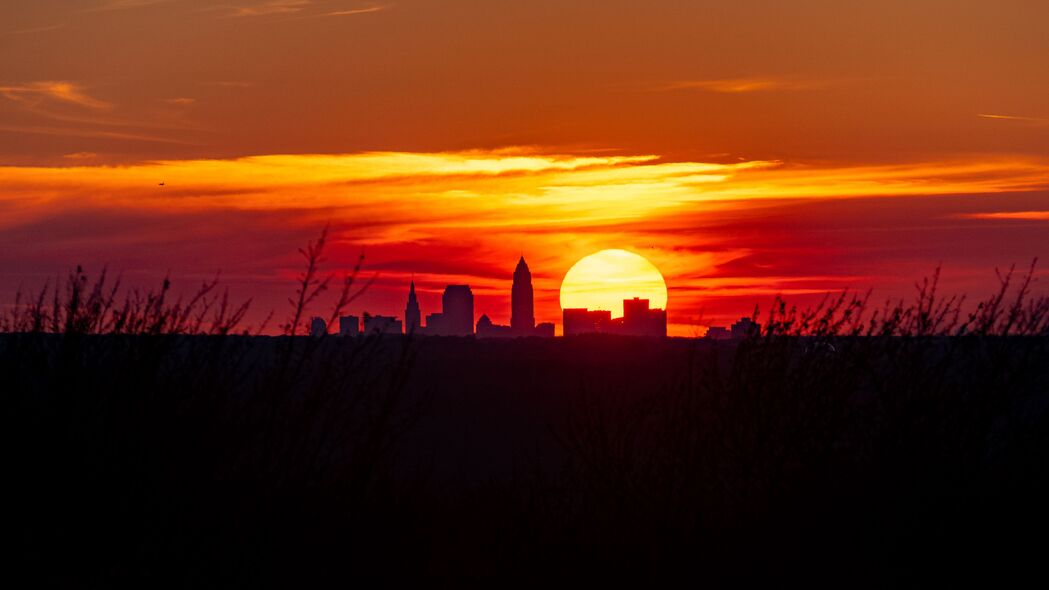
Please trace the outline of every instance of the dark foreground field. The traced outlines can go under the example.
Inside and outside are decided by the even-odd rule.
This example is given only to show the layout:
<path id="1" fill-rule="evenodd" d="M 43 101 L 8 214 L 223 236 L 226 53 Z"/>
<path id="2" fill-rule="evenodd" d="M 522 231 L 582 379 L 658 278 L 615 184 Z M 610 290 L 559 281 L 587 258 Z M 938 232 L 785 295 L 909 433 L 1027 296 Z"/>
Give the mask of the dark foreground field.
<path id="1" fill-rule="evenodd" d="M 771 580 L 846 586 L 1001 582 L 1039 571 L 1045 556 L 1049 470 L 1049 340 L 1039 336 L 878 337 L 756 335 L 740 344 L 600 337 L 546 340 L 272 338 L 231 336 L 95 336 L 69 333 L 0 335 L 3 400 L 4 529 L 15 567 L 4 576 L 26 575 L 42 583 L 85 584 L 133 580 L 180 585 L 290 585 L 302 582 L 476 576 L 554 581 L 680 575 L 711 586 Z"/>

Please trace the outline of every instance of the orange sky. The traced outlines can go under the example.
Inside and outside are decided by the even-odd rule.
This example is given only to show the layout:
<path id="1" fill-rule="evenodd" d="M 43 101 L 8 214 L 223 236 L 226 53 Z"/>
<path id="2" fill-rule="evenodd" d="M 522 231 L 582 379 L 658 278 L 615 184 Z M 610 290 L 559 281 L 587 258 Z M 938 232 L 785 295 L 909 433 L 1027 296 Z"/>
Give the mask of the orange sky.
<path id="1" fill-rule="evenodd" d="M 826 290 L 872 287 L 885 296 L 907 295 L 914 280 L 942 263 L 949 288 L 986 291 L 995 267 L 1049 255 L 1049 35 L 1049 3 L 1032 1 L 808 2 L 572 2 L 247 0 L 219 5 L 181 0 L 41 0 L 0 7 L 0 296 L 9 301 L 19 285 L 34 286 L 77 263 L 122 271 L 130 283 L 155 281 L 167 271 L 187 289 L 219 269 L 236 294 L 256 297 L 258 313 L 283 308 L 297 248 L 329 222 L 336 239 L 331 264 L 348 264 L 361 249 L 381 279 L 361 305 L 376 313 L 403 313 L 404 282 L 415 273 L 425 314 L 435 310 L 444 283 L 469 282 L 478 296 L 477 311 L 506 322 L 510 276 L 518 255 L 525 253 L 536 279 L 538 320 L 559 322 L 557 285 L 574 260 L 602 248 L 627 248 L 649 257 L 668 279 L 671 332 L 687 336 L 697 324 L 723 323 L 779 292 L 808 302 Z"/>

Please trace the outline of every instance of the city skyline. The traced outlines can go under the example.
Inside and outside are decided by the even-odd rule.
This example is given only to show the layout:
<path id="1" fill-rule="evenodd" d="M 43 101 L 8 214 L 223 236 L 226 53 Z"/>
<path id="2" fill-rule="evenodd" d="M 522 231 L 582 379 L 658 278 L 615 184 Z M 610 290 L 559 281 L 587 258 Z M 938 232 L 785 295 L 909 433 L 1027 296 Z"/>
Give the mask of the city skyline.
<path id="1" fill-rule="evenodd" d="M 365 310 L 361 316 L 343 314 L 338 319 L 338 325 L 328 326 L 322 317 L 311 317 L 309 333 L 315 337 L 335 333 L 341 336 L 380 334 L 399 334 L 423 336 L 475 336 L 482 338 L 552 337 L 594 333 L 656 337 L 667 337 L 667 312 L 665 308 L 650 308 L 650 301 L 633 295 L 629 288 L 624 286 L 621 315 L 613 317 L 612 311 L 600 308 L 566 308 L 562 310 L 562 323 L 560 328 L 553 322 L 536 323 L 530 270 L 522 254 L 511 276 L 510 323 L 506 325 L 494 323 L 486 310 L 476 314 L 472 290 L 469 285 L 458 284 L 446 285 L 443 291 L 441 308 L 425 314 L 418 301 L 414 276 L 409 284 L 403 320 L 393 316 L 373 315 Z M 731 333 L 736 334 L 735 325 Z"/>

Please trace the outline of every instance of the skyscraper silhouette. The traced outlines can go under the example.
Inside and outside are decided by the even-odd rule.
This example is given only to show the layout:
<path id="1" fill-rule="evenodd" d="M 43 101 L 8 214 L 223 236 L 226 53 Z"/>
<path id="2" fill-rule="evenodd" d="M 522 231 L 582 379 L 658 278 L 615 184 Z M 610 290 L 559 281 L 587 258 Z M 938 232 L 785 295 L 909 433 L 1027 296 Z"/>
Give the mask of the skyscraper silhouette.
<path id="1" fill-rule="evenodd" d="M 511 296 L 511 330 L 518 335 L 531 335 L 535 327 L 533 290 L 530 271 L 522 255 L 514 272 Z"/>
<path id="2" fill-rule="evenodd" d="M 447 285 L 442 298 L 443 312 L 443 326 L 445 335 L 464 336 L 474 334 L 474 304 L 472 291 L 468 285 Z"/>
<path id="3" fill-rule="evenodd" d="M 418 332 L 421 325 L 421 317 L 420 310 L 417 299 L 414 286 L 414 281 L 411 281 L 410 288 L 405 313 L 405 321 L 404 323 L 405 333 L 411 334 Z"/>

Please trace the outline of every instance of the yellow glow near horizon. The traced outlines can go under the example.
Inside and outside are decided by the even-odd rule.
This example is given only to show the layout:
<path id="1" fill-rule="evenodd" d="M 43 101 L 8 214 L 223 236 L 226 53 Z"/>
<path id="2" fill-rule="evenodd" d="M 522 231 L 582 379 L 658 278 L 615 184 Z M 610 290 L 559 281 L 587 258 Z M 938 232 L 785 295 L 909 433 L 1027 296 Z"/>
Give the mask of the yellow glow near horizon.
<path id="1" fill-rule="evenodd" d="M 719 207 L 726 203 L 770 199 L 834 198 L 987 193 L 1045 189 L 1049 160 L 1030 158 L 1002 158 L 845 167 L 824 167 L 769 161 L 747 161 L 728 164 L 666 161 L 651 155 L 604 157 L 574 156 L 506 148 L 501 150 L 433 153 L 372 152 L 340 155 L 266 155 L 223 160 L 171 160 L 122 165 L 34 166 L 0 166 L 0 199 L 68 200 L 108 205 L 197 207 L 220 206 L 267 209 L 340 206 L 417 198 L 439 211 L 467 206 L 472 210 L 491 206 L 495 212 L 513 210 L 508 219 L 520 221 L 522 213 L 548 221 L 562 219 L 632 219 L 682 206 Z M 167 185 L 164 191 L 156 190 L 162 180 Z"/>
<path id="2" fill-rule="evenodd" d="M 667 308 L 667 288 L 663 276 L 653 264 L 640 255 L 622 249 L 608 249 L 585 257 L 573 265 L 564 278 L 560 291 L 560 301 L 562 309 L 581 308 L 612 311 L 613 317 L 621 317 L 623 313 L 623 300 L 635 297 L 649 300 L 652 308 Z"/>

